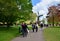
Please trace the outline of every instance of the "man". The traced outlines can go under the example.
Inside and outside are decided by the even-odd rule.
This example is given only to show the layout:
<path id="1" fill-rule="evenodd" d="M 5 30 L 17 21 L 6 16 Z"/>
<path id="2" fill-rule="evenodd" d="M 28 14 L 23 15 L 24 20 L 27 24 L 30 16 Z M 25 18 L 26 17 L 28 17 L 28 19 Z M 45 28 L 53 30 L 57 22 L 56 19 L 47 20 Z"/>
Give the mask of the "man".
<path id="1" fill-rule="evenodd" d="M 32 29 L 34 33 L 35 26 L 34 22 L 33 24 L 32 22 Z"/>
<path id="2" fill-rule="evenodd" d="M 38 30 L 38 24 L 36 22 L 35 25 L 36 33 Z"/>
<path id="3" fill-rule="evenodd" d="M 23 37 L 27 36 L 28 31 L 27 33 L 27 27 L 26 23 L 23 22 L 21 26 L 22 26 L 22 31 Z"/>

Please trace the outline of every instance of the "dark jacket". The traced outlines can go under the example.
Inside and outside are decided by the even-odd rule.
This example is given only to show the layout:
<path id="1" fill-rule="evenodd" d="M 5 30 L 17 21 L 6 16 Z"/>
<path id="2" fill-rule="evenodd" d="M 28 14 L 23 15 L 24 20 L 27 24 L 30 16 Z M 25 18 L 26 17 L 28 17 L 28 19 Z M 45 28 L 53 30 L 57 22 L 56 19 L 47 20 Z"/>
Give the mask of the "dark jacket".
<path id="1" fill-rule="evenodd" d="M 22 29 L 24 32 L 27 31 L 27 25 L 25 24 L 20 25 L 22 26 Z"/>
<path id="2" fill-rule="evenodd" d="M 40 24 L 41 27 L 43 27 L 43 24 Z"/>
<path id="3" fill-rule="evenodd" d="M 35 24 L 32 24 L 32 28 L 35 28 Z"/>

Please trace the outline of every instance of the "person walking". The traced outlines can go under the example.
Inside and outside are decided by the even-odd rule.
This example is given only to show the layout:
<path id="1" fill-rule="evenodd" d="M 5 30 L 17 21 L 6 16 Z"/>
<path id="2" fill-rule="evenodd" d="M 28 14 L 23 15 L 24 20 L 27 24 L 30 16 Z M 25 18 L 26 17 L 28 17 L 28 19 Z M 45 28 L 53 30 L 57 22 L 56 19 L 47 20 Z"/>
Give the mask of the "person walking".
<path id="1" fill-rule="evenodd" d="M 32 27 L 33 33 L 35 29 L 37 33 L 38 30 L 38 27 L 36 23 L 32 23 Z"/>
<path id="2" fill-rule="evenodd" d="M 28 28 L 26 23 L 23 22 L 21 26 L 22 26 L 22 31 L 23 37 L 27 36 L 28 33 L 27 28 Z"/>
<path id="3" fill-rule="evenodd" d="M 40 25 L 41 31 L 43 27 L 43 23 L 41 23 Z"/>
<path id="4" fill-rule="evenodd" d="M 36 22 L 35 25 L 36 33 L 38 30 L 38 24 Z"/>
<path id="5" fill-rule="evenodd" d="M 33 24 L 32 22 L 32 29 L 34 33 L 35 26 L 34 22 Z"/>

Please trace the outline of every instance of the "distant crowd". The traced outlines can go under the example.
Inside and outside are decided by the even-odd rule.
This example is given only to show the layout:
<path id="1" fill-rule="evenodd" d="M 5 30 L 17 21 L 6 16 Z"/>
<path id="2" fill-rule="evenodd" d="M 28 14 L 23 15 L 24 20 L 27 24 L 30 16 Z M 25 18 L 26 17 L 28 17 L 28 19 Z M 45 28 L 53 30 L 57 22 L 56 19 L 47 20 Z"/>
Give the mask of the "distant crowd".
<path id="1" fill-rule="evenodd" d="M 32 27 L 32 32 L 38 32 L 38 25 L 40 29 L 41 28 L 42 30 L 43 27 L 47 27 L 54 26 L 51 24 L 47 24 L 39 23 L 41 24 L 36 23 L 32 23 L 30 24 Z M 23 37 L 28 36 L 26 35 L 30 32 L 29 31 L 28 27 L 26 23 L 22 22 L 21 26 L 22 28 L 21 30 L 19 26 L 19 33 L 22 32 Z M 57 25 L 53 25 L 55 26 L 57 26 Z M 59 24 L 59 26 L 60 26 L 60 25 Z"/>
<path id="2" fill-rule="evenodd" d="M 30 32 L 29 31 L 28 27 L 26 23 L 22 22 L 21 26 L 22 28 L 21 30 L 19 26 L 19 33 L 22 32 L 23 37 L 28 36 L 26 35 Z M 38 23 L 31 23 L 32 28 L 32 32 L 38 32 Z M 40 28 L 43 28 L 43 23 L 40 23 Z"/>

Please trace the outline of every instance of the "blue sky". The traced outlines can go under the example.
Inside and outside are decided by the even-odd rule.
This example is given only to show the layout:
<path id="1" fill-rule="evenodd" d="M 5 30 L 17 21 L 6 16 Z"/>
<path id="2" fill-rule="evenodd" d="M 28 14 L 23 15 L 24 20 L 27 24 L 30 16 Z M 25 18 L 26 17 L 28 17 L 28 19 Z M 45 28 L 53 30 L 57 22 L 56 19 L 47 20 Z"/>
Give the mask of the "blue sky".
<path id="1" fill-rule="evenodd" d="M 60 4 L 60 0 L 32 0 L 32 6 L 33 4 L 32 10 L 34 14 L 35 12 L 38 16 L 38 11 L 40 16 L 42 13 L 43 15 L 44 16 L 40 19 L 46 18 L 48 11 L 49 13 L 48 9 L 49 7 L 55 5 L 55 6 L 59 4 Z"/>
<path id="2" fill-rule="evenodd" d="M 34 6 L 42 0 L 32 0 L 32 5 Z"/>

